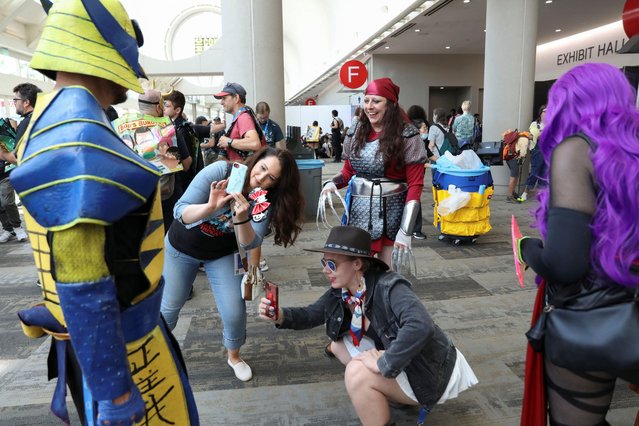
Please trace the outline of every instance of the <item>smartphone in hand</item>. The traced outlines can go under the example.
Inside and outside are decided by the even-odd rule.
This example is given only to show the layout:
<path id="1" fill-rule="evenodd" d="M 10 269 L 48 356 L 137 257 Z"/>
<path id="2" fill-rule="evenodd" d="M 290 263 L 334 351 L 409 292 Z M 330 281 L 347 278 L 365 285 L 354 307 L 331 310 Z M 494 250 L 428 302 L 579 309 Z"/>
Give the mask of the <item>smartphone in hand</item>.
<path id="1" fill-rule="evenodd" d="M 241 193 L 244 186 L 245 181 L 248 168 L 244 165 L 235 161 L 232 165 L 231 171 L 226 190 L 227 194 Z"/>
<path id="2" fill-rule="evenodd" d="M 268 280 L 265 284 L 265 297 L 272 303 L 269 305 L 275 309 L 272 315 L 270 309 L 265 310 L 267 316 L 276 320 L 278 319 L 278 309 L 279 311 L 278 302 L 278 286 Z"/>

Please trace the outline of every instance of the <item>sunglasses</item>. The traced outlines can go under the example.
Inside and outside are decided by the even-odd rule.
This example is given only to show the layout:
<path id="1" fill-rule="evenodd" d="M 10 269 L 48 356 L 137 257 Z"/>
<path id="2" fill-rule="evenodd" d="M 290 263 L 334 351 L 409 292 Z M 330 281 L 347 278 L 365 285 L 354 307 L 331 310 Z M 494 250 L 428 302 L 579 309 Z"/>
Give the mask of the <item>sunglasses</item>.
<path id="1" fill-rule="evenodd" d="M 336 272 L 337 266 L 334 260 L 329 259 L 327 260 L 323 258 L 319 260 L 320 261 L 323 268 L 326 268 L 328 265 L 328 269 L 333 272 Z"/>

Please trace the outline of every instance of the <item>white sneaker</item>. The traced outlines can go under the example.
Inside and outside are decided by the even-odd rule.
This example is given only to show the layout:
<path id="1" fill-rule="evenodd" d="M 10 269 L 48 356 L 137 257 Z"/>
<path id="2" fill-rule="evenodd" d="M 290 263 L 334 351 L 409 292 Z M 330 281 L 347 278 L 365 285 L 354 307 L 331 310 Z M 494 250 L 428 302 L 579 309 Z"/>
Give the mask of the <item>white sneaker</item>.
<path id="1" fill-rule="evenodd" d="M 5 230 L 2 230 L 0 233 L 0 243 L 5 243 L 14 238 L 15 238 L 11 233 Z"/>
<path id="2" fill-rule="evenodd" d="M 16 227 L 18 228 L 14 228 L 14 230 L 17 240 L 21 242 L 26 241 L 28 240 L 28 236 L 25 230 L 21 227 Z"/>
<path id="3" fill-rule="evenodd" d="M 246 381 L 250 380 L 253 376 L 252 375 L 252 371 L 250 367 L 247 363 L 242 360 L 236 364 L 233 364 L 230 359 L 227 359 L 227 363 L 233 370 L 237 378 L 242 381 Z"/>
<path id="4" fill-rule="evenodd" d="M 265 272 L 269 270 L 269 267 L 265 259 L 264 258 L 260 260 L 259 265 L 261 272 Z"/>

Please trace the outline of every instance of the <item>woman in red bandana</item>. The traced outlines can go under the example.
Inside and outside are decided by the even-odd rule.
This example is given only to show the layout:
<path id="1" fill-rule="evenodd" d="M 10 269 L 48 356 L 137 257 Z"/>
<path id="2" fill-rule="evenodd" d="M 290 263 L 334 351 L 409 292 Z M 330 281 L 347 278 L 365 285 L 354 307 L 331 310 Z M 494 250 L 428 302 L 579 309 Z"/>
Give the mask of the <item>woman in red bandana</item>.
<path id="1" fill-rule="evenodd" d="M 325 197 L 341 188 L 348 186 L 346 201 L 348 212 L 348 225 L 359 227 L 370 233 L 373 240 L 372 251 L 394 270 L 399 271 L 403 265 L 410 267 L 412 232 L 419 208 L 424 176 L 424 162 L 433 154 L 426 151 L 418 129 L 413 125 L 398 103 L 399 88 L 389 77 L 371 81 L 365 92 L 363 111 L 356 126 L 352 126 L 345 139 L 343 156 L 345 163 L 341 172 L 325 184 L 320 201 L 323 205 Z"/>
<path id="2" fill-rule="evenodd" d="M 165 259 L 163 275 L 166 282 L 162 300 L 161 311 L 171 329 L 176 326 L 179 313 L 187 299 L 198 271 L 199 264 L 203 263 L 223 324 L 223 343 L 228 351 L 228 363 L 239 380 L 246 381 L 252 379 L 252 369 L 240 358 L 240 348 L 246 341 L 246 317 L 245 302 L 241 294 L 241 275 L 235 275 L 234 253 L 238 251 L 238 244 L 249 253 L 248 264 L 255 266 L 259 261 L 258 250 L 267 231 L 272 228 L 275 244 L 286 246 L 293 243 L 301 230 L 303 202 L 300 189 L 300 176 L 295 160 L 289 152 L 269 147 L 265 147 L 247 159 L 245 164 L 248 168 L 245 185 L 241 193 L 227 194 L 225 190 L 232 165 L 222 161 L 215 162 L 198 173 L 174 208 L 174 221 L 165 238 Z"/>

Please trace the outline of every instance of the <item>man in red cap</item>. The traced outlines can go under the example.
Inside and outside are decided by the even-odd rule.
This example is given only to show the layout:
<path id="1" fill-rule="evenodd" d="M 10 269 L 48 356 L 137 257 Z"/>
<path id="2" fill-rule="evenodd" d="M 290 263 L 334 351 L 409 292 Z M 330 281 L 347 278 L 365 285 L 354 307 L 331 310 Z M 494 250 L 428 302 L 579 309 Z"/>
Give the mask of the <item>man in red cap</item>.
<path id="1" fill-rule="evenodd" d="M 220 100 L 225 112 L 233 116 L 230 126 L 225 135 L 220 137 L 218 143 L 218 147 L 225 150 L 228 161 L 242 161 L 248 157 L 253 151 L 256 151 L 265 145 L 263 134 L 258 123 L 254 113 L 250 108 L 246 106 L 246 91 L 239 83 L 227 83 L 221 91 L 213 96 Z"/>

